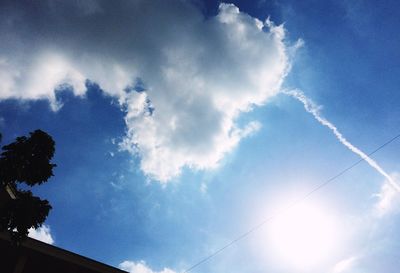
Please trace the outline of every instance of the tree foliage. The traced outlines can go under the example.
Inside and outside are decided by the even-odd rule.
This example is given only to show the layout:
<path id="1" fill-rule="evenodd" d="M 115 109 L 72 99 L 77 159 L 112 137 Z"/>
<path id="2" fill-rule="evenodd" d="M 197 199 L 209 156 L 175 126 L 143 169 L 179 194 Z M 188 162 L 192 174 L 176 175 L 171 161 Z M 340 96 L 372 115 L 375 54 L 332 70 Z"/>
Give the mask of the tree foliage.
<path id="1" fill-rule="evenodd" d="M 0 179 L 3 191 L 7 188 L 14 193 L 15 198 L 9 198 L 0 208 L 0 231 L 9 231 L 14 241 L 19 242 L 27 237 L 29 228 L 36 228 L 40 227 L 47 217 L 50 210 L 51 206 L 47 200 L 43 200 L 33 195 L 30 189 L 32 186 L 39 185 L 47 181 L 53 174 L 53 168 L 57 165 L 50 163 L 55 151 L 55 143 L 50 135 L 40 130 L 37 130 L 30 133 L 29 137 L 24 136 L 16 138 L 14 142 L 8 145 L 3 146 L 0 156 Z"/>

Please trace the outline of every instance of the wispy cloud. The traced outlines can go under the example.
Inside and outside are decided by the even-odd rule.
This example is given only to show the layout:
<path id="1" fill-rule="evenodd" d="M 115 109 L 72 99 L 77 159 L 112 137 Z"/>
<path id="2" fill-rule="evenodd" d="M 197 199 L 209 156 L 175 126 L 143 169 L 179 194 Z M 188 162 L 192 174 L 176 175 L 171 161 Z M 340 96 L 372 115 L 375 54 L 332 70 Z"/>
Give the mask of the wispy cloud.
<path id="1" fill-rule="evenodd" d="M 388 173 L 371 158 L 366 154 L 347 140 L 337 128 L 336 126 L 321 115 L 320 110 L 321 107 L 317 105 L 310 99 L 304 95 L 304 93 L 299 90 L 284 90 L 283 93 L 292 97 L 303 103 L 305 110 L 314 116 L 314 117 L 320 124 L 329 128 L 340 142 L 351 151 L 359 156 L 384 177 L 389 185 L 398 192 L 400 192 L 400 187 Z"/>
<path id="2" fill-rule="evenodd" d="M 131 273 L 176 273 L 175 271 L 168 268 L 165 268 L 159 271 L 155 271 L 148 267 L 145 261 L 142 260 L 137 262 L 131 261 L 125 261 L 119 264 L 119 267 L 123 270 L 125 270 Z"/>
<path id="3" fill-rule="evenodd" d="M 44 242 L 48 244 L 54 244 L 54 240 L 51 234 L 50 226 L 44 225 L 43 225 L 37 229 L 30 228 L 28 231 L 28 236 L 37 240 Z"/>
<path id="4" fill-rule="evenodd" d="M 378 200 L 375 205 L 374 208 L 374 212 L 376 216 L 380 217 L 393 213 L 399 212 L 400 210 L 400 196 L 398 192 L 392 187 L 386 183 L 381 186 L 380 192 L 374 195 L 374 196 L 378 198 Z M 396 182 L 400 180 L 400 174 L 396 172 L 397 173 L 392 173 L 391 176 Z"/>
<path id="5" fill-rule="evenodd" d="M 343 260 L 342 260 L 336 264 L 331 272 L 332 273 L 341 273 L 352 272 L 351 269 L 355 264 L 359 258 L 356 256 L 352 256 Z"/>

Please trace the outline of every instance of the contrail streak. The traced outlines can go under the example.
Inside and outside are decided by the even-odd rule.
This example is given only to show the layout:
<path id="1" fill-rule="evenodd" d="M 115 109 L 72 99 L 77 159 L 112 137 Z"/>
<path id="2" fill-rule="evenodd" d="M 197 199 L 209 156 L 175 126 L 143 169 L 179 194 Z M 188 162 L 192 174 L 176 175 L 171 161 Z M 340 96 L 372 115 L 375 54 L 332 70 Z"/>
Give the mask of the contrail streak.
<path id="1" fill-rule="evenodd" d="M 310 99 L 304 95 L 304 93 L 299 90 L 284 90 L 283 93 L 292 97 L 299 101 L 303 104 L 306 111 L 313 115 L 316 120 L 321 124 L 329 128 L 340 142 L 350 150 L 361 157 L 364 160 L 373 168 L 383 176 L 384 176 L 390 185 L 400 193 L 400 187 L 375 161 L 362 151 L 349 142 L 339 131 L 335 125 L 334 125 L 320 114 L 320 106 L 318 106 Z"/>

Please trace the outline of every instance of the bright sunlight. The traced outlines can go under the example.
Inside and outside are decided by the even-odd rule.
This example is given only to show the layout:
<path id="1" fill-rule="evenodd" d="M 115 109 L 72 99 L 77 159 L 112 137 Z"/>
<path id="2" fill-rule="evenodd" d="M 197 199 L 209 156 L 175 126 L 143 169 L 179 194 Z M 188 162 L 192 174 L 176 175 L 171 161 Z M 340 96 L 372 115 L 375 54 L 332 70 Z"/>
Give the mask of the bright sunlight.
<path id="1" fill-rule="evenodd" d="M 269 232 L 268 236 L 270 245 L 277 257 L 286 263 L 301 269 L 306 269 L 312 267 L 317 266 L 331 256 L 340 243 L 340 233 L 338 227 L 338 221 L 318 204 L 301 203 L 296 205 L 292 208 L 282 213 L 271 222 L 269 226 Z"/>

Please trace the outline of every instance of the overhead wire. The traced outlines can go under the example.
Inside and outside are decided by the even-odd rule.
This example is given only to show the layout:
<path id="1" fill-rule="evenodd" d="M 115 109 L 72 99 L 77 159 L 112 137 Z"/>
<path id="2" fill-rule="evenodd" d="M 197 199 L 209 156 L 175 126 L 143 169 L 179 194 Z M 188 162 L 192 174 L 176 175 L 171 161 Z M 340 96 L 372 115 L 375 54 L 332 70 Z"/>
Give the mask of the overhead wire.
<path id="1" fill-rule="evenodd" d="M 188 268 L 181 273 L 187 273 L 191 271 L 207 261 L 214 257 L 239 241 L 245 238 L 257 230 L 276 217 L 280 214 L 290 209 L 296 205 L 304 201 L 316 192 L 320 190 L 356 166 L 366 160 L 363 158 L 360 159 L 330 178 L 318 185 L 308 192 L 267 218 L 262 221 L 245 232 L 241 234 L 231 241 L 204 258 L 199 261 Z M 374 154 L 400 137 L 400 133 L 396 135 L 387 141 L 371 152 L 367 154 L 368 158 Z"/>

